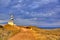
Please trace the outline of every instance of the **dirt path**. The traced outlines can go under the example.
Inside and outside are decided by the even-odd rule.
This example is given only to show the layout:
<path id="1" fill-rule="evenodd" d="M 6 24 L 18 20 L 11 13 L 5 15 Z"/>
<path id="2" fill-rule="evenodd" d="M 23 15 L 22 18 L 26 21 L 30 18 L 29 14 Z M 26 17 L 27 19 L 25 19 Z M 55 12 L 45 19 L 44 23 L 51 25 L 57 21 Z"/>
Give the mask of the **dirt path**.
<path id="1" fill-rule="evenodd" d="M 12 37 L 7 40 L 35 40 L 35 36 L 34 38 L 32 31 L 27 29 L 22 29 L 19 33 Z"/>

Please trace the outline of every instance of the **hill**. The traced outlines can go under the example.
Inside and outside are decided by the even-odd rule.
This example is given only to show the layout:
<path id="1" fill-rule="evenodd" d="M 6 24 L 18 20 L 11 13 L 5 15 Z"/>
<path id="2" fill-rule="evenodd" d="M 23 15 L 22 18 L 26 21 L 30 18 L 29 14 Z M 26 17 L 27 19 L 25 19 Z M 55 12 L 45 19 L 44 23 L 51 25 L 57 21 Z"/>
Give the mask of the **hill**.
<path id="1" fill-rule="evenodd" d="M 48 30 L 42 29 L 35 26 L 22 26 L 12 25 L 14 26 L 7 24 L 2 27 L 0 27 L 0 40 L 60 40 L 60 29 L 56 29 Z"/>

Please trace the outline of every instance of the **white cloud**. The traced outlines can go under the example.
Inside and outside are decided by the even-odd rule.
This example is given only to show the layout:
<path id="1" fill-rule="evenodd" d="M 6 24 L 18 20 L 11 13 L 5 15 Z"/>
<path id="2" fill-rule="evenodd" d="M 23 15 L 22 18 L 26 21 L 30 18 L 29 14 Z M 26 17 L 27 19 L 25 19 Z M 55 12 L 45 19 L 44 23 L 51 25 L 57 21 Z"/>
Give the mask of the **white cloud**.
<path id="1" fill-rule="evenodd" d="M 18 2 L 20 3 L 24 0 L 20 0 Z"/>
<path id="2" fill-rule="evenodd" d="M 59 1 L 57 0 L 37 0 L 33 1 L 34 2 L 30 5 L 28 6 L 32 8 L 30 9 L 35 9 L 36 8 L 41 7 L 46 4 L 48 4 L 52 2 L 53 3 L 57 3 Z"/>
<path id="3" fill-rule="evenodd" d="M 0 0 L 0 3 L 2 7 L 7 7 L 11 1 L 12 0 Z"/>
<path id="4" fill-rule="evenodd" d="M 48 23 L 41 21 L 42 22 L 33 21 L 29 19 L 22 19 L 18 18 L 14 21 L 16 21 L 17 25 L 29 25 L 40 26 L 49 26 L 47 27 L 52 26 L 56 26 L 60 25 L 60 22 Z"/>
<path id="5" fill-rule="evenodd" d="M 1 23 L 7 22 L 7 20 L 0 20 L 0 24 Z"/>
<path id="6" fill-rule="evenodd" d="M 14 8 L 17 8 L 18 10 L 15 11 L 18 11 L 22 13 L 27 13 L 23 15 L 27 15 L 31 17 L 31 16 L 35 18 L 31 18 L 31 19 L 21 19 L 21 18 L 17 18 L 16 21 L 17 24 L 21 24 L 21 25 L 36 25 L 36 26 L 40 26 L 41 24 L 42 26 L 52 26 L 52 25 L 60 25 L 60 21 L 59 20 L 57 22 L 53 22 L 53 23 L 47 23 L 43 21 L 40 22 L 34 21 L 37 20 L 37 18 L 39 18 L 39 17 L 52 17 L 55 16 L 57 14 L 57 12 L 60 12 L 60 6 L 54 7 L 53 9 L 50 10 L 47 10 L 48 11 L 44 10 L 43 12 L 34 12 L 31 10 L 32 12 L 28 12 L 28 11 L 22 9 L 26 9 L 30 7 L 29 11 L 31 9 L 35 9 L 35 8 L 42 7 L 43 5 L 45 5 L 45 4 L 49 4 L 49 3 L 57 3 L 58 2 L 58 0 L 35 0 L 33 1 L 34 2 L 28 5 L 26 5 L 26 3 L 25 4 L 22 3 L 22 1 L 24 2 L 23 0 L 20 0 L 18 1 L 17 5 L 14 5 L 12 7 L 15 10 Z M 11 2 L 11 0 L 0 0 L 0 4 L 1 4 L 1 6 L 5 7 L 9 5 L 9 3 Z M 5 14 L 0 14 L 0 16 L 2 16 L 1 18 L 5 18 L 8 17 L 8 15 L 7 16 Z M 7 20 L 0 20 L 0 23 L 7 22 Z M 41 18 L 41 20 L 43 19 L 44 20 L 43 18 Z M 51 19 L 51 20 L 54 20 L 54 19 Z M 46 11 L 45 13 L 44 11 Z M 27 3 L 28 4 L 28 2 Z M 27 7 L 25 8 L 25 7 Z M 20 10 L 22 10 L 20 11 Z M 3 16 L 5 16 L 3 17 Z M 21 3 L 21 4 L 20 3 Z M 49 8 L 48 8 L 49 9 Z M 20 17 L 20 16 L 19 16 Z"/>
<path id="7" fill-rule="evenodd" d="M 32 0 L 32 3 L 28 4 L 30 5 L 25 5 L 29 3 L 28 2 L 23 4 L 22 1 L 24 2 L 24 0 L 19 0 L 16 6 L 15 4 L 13 7 L 16 8 L 28 7 L 30 7 L 30 9 L 34 9 L 40 7 L 44 6 L 43 5 L 51 3 L 51 2 L 54 3 L 58 2 L 58 0 L 33 0 L 35 1 Z M 26 0 L 29 1 L 31 0 Z"/>
<path id="8" fill-rule="evenodd" d="M 21 25 L 32 25 L 37 23 L 34 21 L 32 21 L 28 19 L 21 19 L 19 18 L 15 20 L 18 25 L 20 24 Z"/>
<path id="9" fill-rule="evenodd" d="M 42 3 L 47 4 L 51 2 L 55 2 L 55 3 L 59 1 L 57 0 L 41 0 Z"/>
<path id="10" fill-rule="evenodd" d="M 12 8 L 18 8 L 18 9 L 22 7 L 22 5 L 21 4 L 17 4 L 17 5 L 12 6 Z"/>

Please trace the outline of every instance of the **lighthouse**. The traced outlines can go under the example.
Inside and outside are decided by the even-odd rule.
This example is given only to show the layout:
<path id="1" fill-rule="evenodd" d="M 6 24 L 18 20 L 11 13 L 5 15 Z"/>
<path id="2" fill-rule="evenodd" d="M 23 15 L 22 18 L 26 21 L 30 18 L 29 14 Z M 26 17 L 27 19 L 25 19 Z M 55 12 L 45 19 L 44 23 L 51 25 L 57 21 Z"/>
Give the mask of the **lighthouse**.
<path id="1" fill-rule="evenodd" d="M 14 25 L 14 17 L 11 13 L 10 18 L 10 20 L 8 22 L 9 25 Z"/>

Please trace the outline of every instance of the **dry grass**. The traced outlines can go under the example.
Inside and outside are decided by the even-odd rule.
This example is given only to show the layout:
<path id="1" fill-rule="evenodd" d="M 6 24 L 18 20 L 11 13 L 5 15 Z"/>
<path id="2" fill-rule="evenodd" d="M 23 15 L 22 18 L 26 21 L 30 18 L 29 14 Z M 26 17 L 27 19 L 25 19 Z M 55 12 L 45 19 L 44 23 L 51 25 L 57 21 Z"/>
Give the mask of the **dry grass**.
<path id="1" fill-rule="evenodd" d="M 17 25 L 12 26 L 7 24 L 8 25 L 6 25 L 2 28 L 0 28 L 0 40 L 60 40 L 60 29 L 47 30 L 38 28 L 34 26 L 30 26 L 26 27 L 22 26 L 15 26 Z"/>

